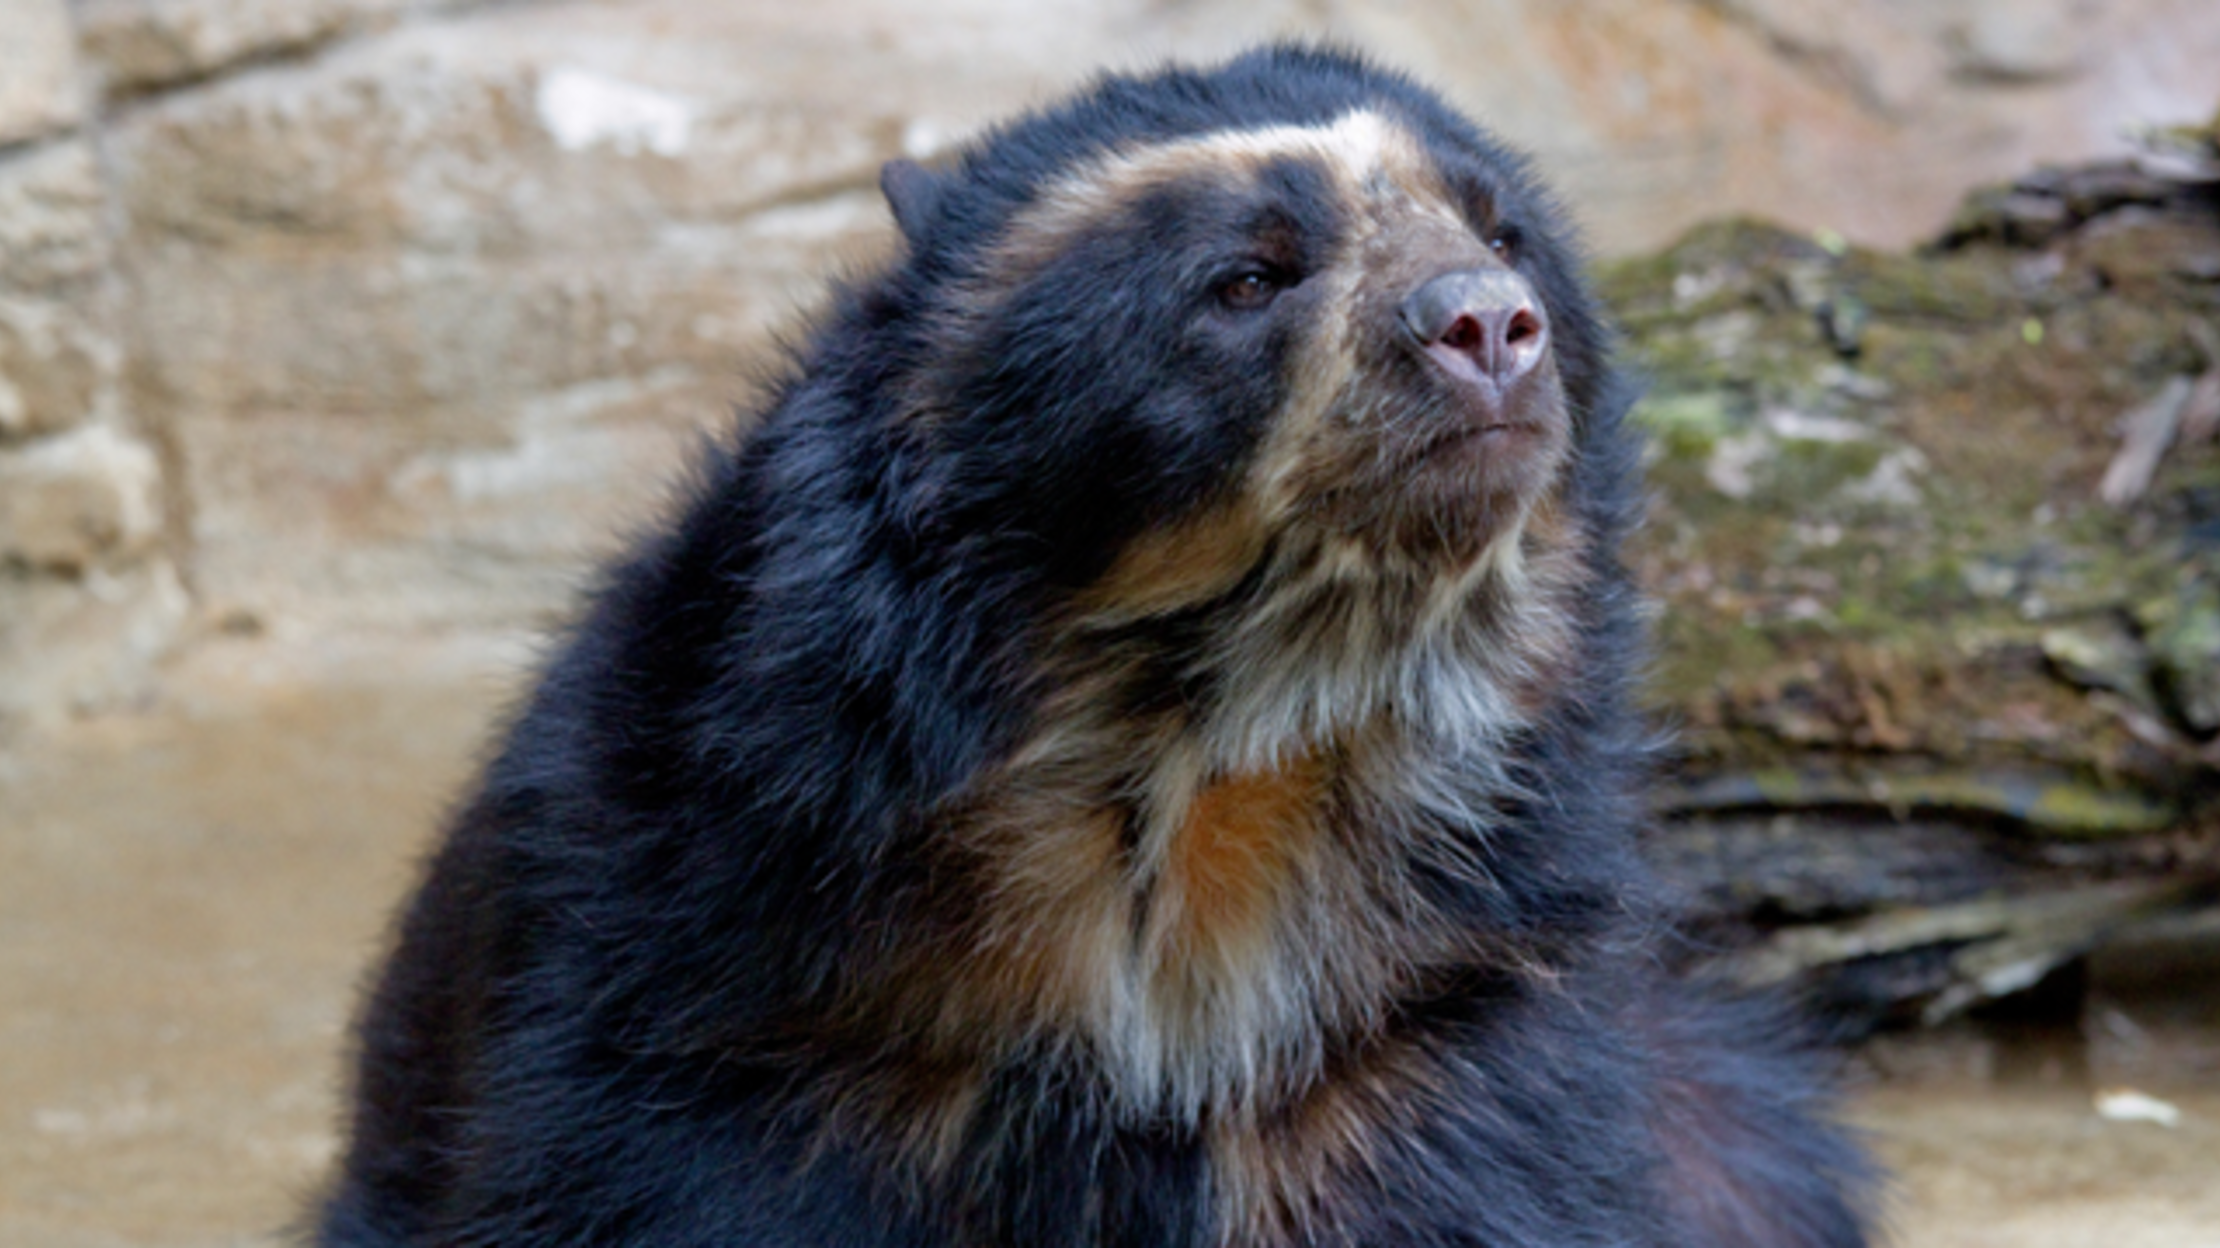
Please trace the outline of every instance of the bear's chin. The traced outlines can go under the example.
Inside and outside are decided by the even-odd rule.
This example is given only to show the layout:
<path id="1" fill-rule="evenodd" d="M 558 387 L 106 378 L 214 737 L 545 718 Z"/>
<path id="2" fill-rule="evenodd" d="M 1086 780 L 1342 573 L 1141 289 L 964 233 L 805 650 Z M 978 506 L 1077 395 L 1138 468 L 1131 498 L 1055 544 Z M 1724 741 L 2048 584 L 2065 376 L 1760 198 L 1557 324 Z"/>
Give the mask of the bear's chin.
<path id="1" fill-rule="evenodd" d="M 1535 505 L 1558 489 L 1572 457 L 1569 434 L 1562 421 L 1528 418 L 1481 424 L 1450 432 L 1380 460 L 1360 479 L 1321 501 L 1313 513 L 1341 538 L 1373 551 L 1381 560 L 1454 576 L 1484 556 L 1497 539 L 1516 530 Z"/>

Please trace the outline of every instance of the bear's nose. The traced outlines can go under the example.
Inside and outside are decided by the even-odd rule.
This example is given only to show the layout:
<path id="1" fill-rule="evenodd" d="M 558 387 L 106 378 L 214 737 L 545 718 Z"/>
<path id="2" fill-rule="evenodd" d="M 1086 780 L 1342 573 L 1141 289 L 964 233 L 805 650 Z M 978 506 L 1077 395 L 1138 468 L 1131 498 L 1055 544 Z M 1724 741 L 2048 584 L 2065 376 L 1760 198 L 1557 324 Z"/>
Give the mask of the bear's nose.
<path id="1" fill-rule="evenodd" d="M 1518 274 L 1502 268 L 1449 272 L 1427 280 L 1408 295 L 1399 308 L 1399 319 L 1407 336 L 1452 375 L 1468 381 L 1485 382 L 1500 390 L 1532 371 L 1547 350 L 1547 323 L 1530 284 Z"/>

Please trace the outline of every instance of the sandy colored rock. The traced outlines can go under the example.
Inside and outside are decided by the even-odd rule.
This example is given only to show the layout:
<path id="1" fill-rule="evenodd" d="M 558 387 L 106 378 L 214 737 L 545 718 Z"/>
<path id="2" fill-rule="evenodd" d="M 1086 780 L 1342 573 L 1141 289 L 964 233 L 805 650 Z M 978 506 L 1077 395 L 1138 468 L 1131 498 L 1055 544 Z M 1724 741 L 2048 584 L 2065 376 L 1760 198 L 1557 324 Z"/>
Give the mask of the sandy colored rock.
<path id="1" fill-rule="evenodd" d="M 106 292 L 114 252 L 104 216 L 104 197 L 91 144 L 81 138 L 36 146 L 11 157 L 0 157 L 0 441 L 65 427 L 92 413 L 116 377 L 122 349 L 113 334 L 111 309 Z"/>
<path id="2" fill-rule="evenodd" d="M 82 119 L 83 111 L 70 17 L 65 0 L 0 0 L 0 79 L 0 147 L 72 127 Z"/>
<path id="3" fill-rule="evenodd" d="M 0 762 L 22 729 L 47 727 L 69 715 L 116 710 L 142 701 L 153 691 L 157 665 L 172 653 L 190 618 L 191 604 L 172 564 L 157 558 L 114 569 L 95 569 L 76 579 L 22 575 L 18 570 L 0 569 Z"/>
<path id="4" fill-rule="evenodd" d="M 92 146 L 83 140 L 65 140 L 0 155 L 0 291 L 77 294 L 80 284 L 102 272 L 111 263 L 111 249 L 99 216 L 105 199 Z"/>
<path id="5" fill-rule="evenodd" d="M 1935 17 L 1954 68 L 1961 75 L 1994 79 L 2008 83 L 2025 83 L 2068 76 L 2086 67 L 2092 49 L 2087 36 L 2091 23 L 2102 20 L 2106 6 L 2094 0 L 2026 0 L 2013 6 L 1961 3 L 1937 5 Z"/>
<path id="6" fill-rule="evenodd" d="M 1658 247 L 1699 218 L 1727 211 L 1757 211 L 1807 229 L 1825 227 L 1874 245 L 1902 246 L 1931 233 L 1968 185 L 2010 177 L 2039 162 L 2077 160 L 2119 152 L 2129 128 L 2202 116 L 2212 89 L 2209 65 L 2220 60 L 2220 19 L 2192 0 L 2129 0 L 2100 7 L 2050 0 L 2033 5 L 1980 0 L 1920 6 L 1879 1 L 1743 0 L 1665 5 L 1609 0 L 1511 4 L 1484 22 L 1452 3 L 1333 4 L 1329 24 L 1445 86 L 1458 101 L 1530 148 L 1610 252 Z"/>
<path id="7" fill-rule="evenodd" d="M 498 407 L 485 422 L 456 421 L 432 433 L 321 414 L 264 413 L 193 418 L 180 427 L 196 451 L 188 465 L 187 485 L 201 501 L 194 515 L 197 587 L 213 613 L 251 615 L 283 641 L 308 641 L 325 632 L 366 629 L 545 627 L 567 615 L 589 566 L 656 515 L 702 414 L 724 411 L 717 380 L 674 369 L 640 381 L 589 384 Z"/>
<path id="8" fill-rule="evenodd" d="M 38 749 L 0 758 L 0 899 L 10 938 L 0 943 L 0 1243 L 27 1248 L 277 1248 L 334 1153 L 341 1037 L 363 974 L 417 850 L 455 786 L 499 692 L 481 662 L 464 669 L 420 649 L 354 656 L 326 696 L 300 698 L 301 675 L 264 673 L 232 641 L 215 649 L 222 666 L 213 684 L 171 683 L 182 718 L 115 715 L 41 736 Z M 0 587 L 0 630 L 12 617 Z"/>
<path id="9" fill-rule="evenodd" d="M 170 241 L 141 251 L 134 406 L 165 416 L 177 434 L 193 507 L 196 584 L 217 611 L 347 626 L 544 620 L 566 606 L 583 564 L 653 512 L 688 444 L 702 429 L 720 429 L 776 356 L 767 335 L 821 295 L 826 273 L 888 244 L 873 181 L 880 161 L 903 150 L 907 117 L 866 102 L 886 89 L 825 75 L 809 92 L 744 76 L 684 45 L 534 12 L 506 12 L 350 47 L 316 68 L 283 68 L 150 107 L 119 128 L 113 150 L 135 239 Z M 638 142 L 625 109 L 645 99 L 667 129 Z"/>
<path id="10" fill-rule="evenodd" d="M 158 466 L 152 450 L 104 425 L 97 425 L 0 453 L 0 559 L 43 569 L 79 572 L 101 561 L 143 552 L 159 532 Z"/>
<path id="11" fill-rule="evenodd" d="M 115 342 L 85 315 L 94 310 L 75 304 L 0 296 L 0 441 L 64 428 L 91 414 L 115 372 L 118 353 Z"/>
<path id="12" fill-rule="evenodd" d="M 247 61 L 301 55 L 340 36 L 388 26 L 405 12 L 455 6 L 430 0 L 78 0 L 76 15 L 86 63 L 108 94 L 135 94 L 207 77 Z"/>

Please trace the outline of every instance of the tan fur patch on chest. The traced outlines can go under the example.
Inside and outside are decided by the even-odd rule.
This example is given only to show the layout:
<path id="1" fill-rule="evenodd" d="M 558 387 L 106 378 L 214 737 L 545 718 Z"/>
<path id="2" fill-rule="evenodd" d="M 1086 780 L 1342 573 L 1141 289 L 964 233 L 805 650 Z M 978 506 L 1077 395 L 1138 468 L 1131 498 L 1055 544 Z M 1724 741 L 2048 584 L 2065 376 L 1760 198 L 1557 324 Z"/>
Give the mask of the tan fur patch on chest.
<path id="1" fill-rule="evenodd" d="M 1328 778 L 1324 762 L 1310 754 L 1281 769 L 1225 777 L 1205 785 L 1190 801 L 1168 844 L 1155 902 L 1163 915 L 1160 941 L 1169 962 L 1200 956 L 1237 963 L 1269 941 L 1277 910 L 1321 835 Z"/>

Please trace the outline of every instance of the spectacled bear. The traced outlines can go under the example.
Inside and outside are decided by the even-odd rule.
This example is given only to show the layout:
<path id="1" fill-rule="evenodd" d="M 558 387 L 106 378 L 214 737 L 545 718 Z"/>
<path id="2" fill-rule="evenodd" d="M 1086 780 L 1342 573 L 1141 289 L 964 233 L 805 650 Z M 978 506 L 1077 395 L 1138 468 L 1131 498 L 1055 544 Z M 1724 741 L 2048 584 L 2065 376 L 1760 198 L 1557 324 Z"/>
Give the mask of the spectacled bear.
<path id="1" fill-rule="evenodd" d="M 608 574 L 430 865 L 361 1025 L 349 1147 L 316 1234 L 330 1246 L 1370 1246 L 1846 1248 L 1866 1242 L 1867 1167 L 1797 1060 L 1769 1049 L 1763 1019 L 1663 970 L 1662 919 L 1634 845 L 1648 736 L 1630 695 L 1644 646 L 1618 547 L 1639 505 L 1629 401 L 1560 210 L 1514 153 L 1412 81 L 1335 50 L 1286 46 L 1201 68 L 1104 78 L 1074 99 L 992 130 L 935 171 L 897 162 L 882 178 L 903 242 L 887 268 L 841 288 L 748 433 L 711 455 L 676 523 Z"/>

